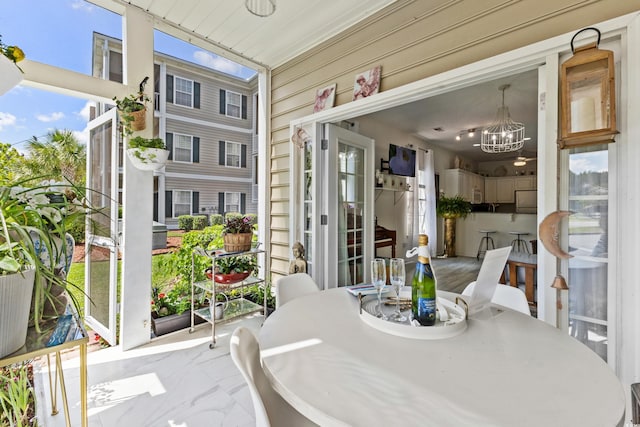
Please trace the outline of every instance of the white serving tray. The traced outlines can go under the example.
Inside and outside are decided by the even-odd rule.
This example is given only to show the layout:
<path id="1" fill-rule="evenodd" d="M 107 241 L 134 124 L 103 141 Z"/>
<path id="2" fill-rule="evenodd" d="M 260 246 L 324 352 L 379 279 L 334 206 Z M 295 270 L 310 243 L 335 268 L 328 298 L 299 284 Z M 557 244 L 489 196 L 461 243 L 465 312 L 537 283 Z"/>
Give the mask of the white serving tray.
<path id="1" fill-rule="evenodd" d="M 380 319 L 375 316 L 377 301 L 377 296 L 363 296 L 361 303 L 360 317 L 366 324 L 383 332 L 389 334 L 407 338 L 429 340 L 450 338 L 458 335 L 465 331 L 467 327 L 467 323 L 466 319 L 467 315 L 465 308 L 447 299 L 440 297 L 437 298 L 439 310 L 443 309 L 446 310 L 448 319 L 445 321 L 441 321 L 439 316 L 434 326 L 422 327 L 424 326 L 412 326 L 408 320 L 403 323 Z M 387 315 L 391 314 L 396 308 L 393 304 L 386 305 L 383 297 L 383 302 L 382 306 L 383 312 Z M 402 311 L 404 315 L 409 318 L 411 313 L 410 309 Z M 403 298 L 410 297 L 410 295 L 403 292 L 399 295 Z"/>

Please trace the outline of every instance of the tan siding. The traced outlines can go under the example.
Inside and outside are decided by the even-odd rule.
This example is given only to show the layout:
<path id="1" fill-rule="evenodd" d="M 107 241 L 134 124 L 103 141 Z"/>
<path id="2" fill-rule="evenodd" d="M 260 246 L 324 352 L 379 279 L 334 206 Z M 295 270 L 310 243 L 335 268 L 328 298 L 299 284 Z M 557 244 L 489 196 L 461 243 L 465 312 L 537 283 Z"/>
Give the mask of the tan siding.
<path id="1" fill-rule="evenodd" d="M 271 161 L 272 193 L 270 210 L 273 217 L 270 223 L 282 225 L 287 217 L 284 200 L 288 195 L 287 179 L 290 151 L 289 122 L 312 113 L 315 89 L 328 84 L 337 83 L 336 106 L 351 102 L 355 74 L 377 65 L 382 65 L 381 91 L 388 90 L 483 59 L 638 10 L 640 6 L 637 2 L 614 0 L 439 0 L 399 0 L 380 12 L 272 71 Z M 279 235 L 271 241 L 271 268 L 273 272 L 286 274 L 288 267 L 288 237 Z"/>

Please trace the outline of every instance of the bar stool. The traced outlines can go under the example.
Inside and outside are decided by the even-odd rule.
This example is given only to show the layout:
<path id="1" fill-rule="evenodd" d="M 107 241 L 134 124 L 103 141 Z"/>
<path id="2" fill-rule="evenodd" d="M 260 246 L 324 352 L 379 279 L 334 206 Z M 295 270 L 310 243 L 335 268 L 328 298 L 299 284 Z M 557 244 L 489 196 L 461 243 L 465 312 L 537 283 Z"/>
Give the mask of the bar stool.
<path id="1" fill-rule="evenodd" d="M 508 233 L 516 236 L 516 239 L 512 240 L 511 245 L 514 251 L 519 252 L 525 252 L 525 250 L 527 254 L 530 254 L 529 248 L 525 240 L 522 239 L 521 236 L 525 236 L 530 234 L 529 232 L 511 231 Z"/>
<path id="2" fill-rule="evenodd" d="M 495 249 L 495 245 L 493 240 L 490 234 L 495 233 L 495 230 L 479 230 L 477 231 L 486 235 L 481 238 L 477 253 L 477 260 L 480 260 L 481 255 L 484 255 L 485 252 L 490 249 Z M 492 246 L 489 249 L 489 243 Z M 482 248 L 484 243 L 484 249 Z"/>

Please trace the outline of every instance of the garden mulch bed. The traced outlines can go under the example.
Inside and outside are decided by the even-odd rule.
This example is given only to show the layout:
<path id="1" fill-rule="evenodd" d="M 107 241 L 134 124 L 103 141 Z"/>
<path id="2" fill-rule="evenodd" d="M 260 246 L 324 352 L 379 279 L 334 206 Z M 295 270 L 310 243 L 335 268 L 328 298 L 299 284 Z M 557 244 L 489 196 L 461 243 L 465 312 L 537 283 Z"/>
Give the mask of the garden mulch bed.
<path id="1" fill-rule="evenodd" d="M 179 248 L 182 240 L 182 236 L 177 236 L 173 237 L 167 237 L 167 247 L 162 249 L 157 249 L 152 251 L 152 255 L 163 254 L 173 252 Z M 73 262 L 84 262 L 85 254 L 85 244 L 77 244 L 74 249 Z M 95 250 L 96 252 L 96 260 L 104 260 L 108 259 L 109 255 L 109 251 L 107 249 L 97 248 Z"/>

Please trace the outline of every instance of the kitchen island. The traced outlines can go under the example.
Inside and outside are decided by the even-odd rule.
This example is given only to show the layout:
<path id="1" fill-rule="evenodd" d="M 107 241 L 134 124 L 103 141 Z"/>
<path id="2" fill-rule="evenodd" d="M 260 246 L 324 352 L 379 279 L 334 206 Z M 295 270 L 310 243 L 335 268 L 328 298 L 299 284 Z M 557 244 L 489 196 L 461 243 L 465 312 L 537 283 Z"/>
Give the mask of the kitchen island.
<path id="1" fill-rule="evenodd" d="M 509 213 L 473 212 L 463 219 L 459 217 L 456 222 L 456 254 L 459 256 L 476 257 L 478 249 L 479 243 L 484 234 L 480 233 L 479 230 L 495 230 L 496 233 L 491 234 L 496 248 L 502 247 L 510 245 L 515 236 L 508 233 L 514 231 L 531 233 L 521 237 L 526 241 L 530 251 L 531 247 L 529 240 L 537 240 L 537 214 Z"/>

